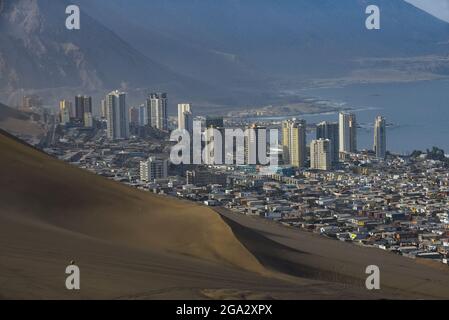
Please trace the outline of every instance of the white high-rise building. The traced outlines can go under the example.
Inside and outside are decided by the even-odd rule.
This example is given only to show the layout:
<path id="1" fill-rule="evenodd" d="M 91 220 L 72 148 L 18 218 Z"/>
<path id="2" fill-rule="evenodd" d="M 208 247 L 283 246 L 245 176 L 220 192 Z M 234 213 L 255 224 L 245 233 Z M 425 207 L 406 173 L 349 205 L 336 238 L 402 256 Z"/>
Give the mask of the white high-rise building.
<path id="1" fill-rule="evenodd" d="M 261 126 L 253 124 L 246 130 L 244 140 L 244 163 L 247 165 L 257 165 L 266 164 L 267 160 L 266 148 L 267 144 L 267 131 L 266 127 Z M 265 155 L 262 153 L 265 152 Z"/>
<path id="2" fill-rule="evenodd" d="M 168 129 L 168 120 L 167 101 L 168 101 L 166 93 L 152 93 L 147 100 L 147 105 L 150 112 L 150 121 L 151 126 L 160 130 L 167 131 Z"/>
<path id="3" fill-rule="evenodd" d="M 108 138 L 112 140 L 119 139 L 129 139 L 129 114 L 126 103 L 126 95 L 124 92 L 114 91 L 107 95 L 106 100 L 106 107 L 107 129 L 107 134 Z"/>
<path id="4" fill-rule="evenodd" d="M 386 123 L 385 119 L 381 116 L 379 116 L 375 119 L 374 134 L 374 150 L 376 154 L 376 157 L 383 159 L 386 157 L 386 143 L 387 145 L 386 136 Z"/>
<path id="5" fill-rule="evenodd" d="M 193 128 L 193 120 L 192 109 L 191 104 L 178 104 L 178 129 L 181 130 L 185 129 L 186 130 L 190 133 L 192 134 Z"/>
<path id="6" fill-rule="evenodd" d="M 85 112 L 84 115 L 84 127 L 88 128 L 92 128 L 93 126 L 93 116 L 91 112 Z"/>
<path id="7" fill-rule="evenodd" d="M 138 107 L 138 120 L 139 126 L 145 126 L 149 124 L 148 109 L 144 104 Z"/>
<path id="8" fill-rule="evenodd" d="M 106 99 L 102 99 L 101 102 L 100 111 L 101 115 L 100 115 L 102 119 L 106 119 L 107 117 L 107 106 Z"/>
<path id="9" fill-rule="evenodd" d="M 332 163 L 332 154 L 331 141 L 328 139 L 321 139 L 317 140 L 312 140 L 310 147 L 311 169 L 322 170 L 326 171 L 331 169 Z"/>
<path id="10" fill-rule="evenodd" d="M 130 124 L 135 125 L 139 125 L 139 107 L 130 107 L 129 110 L 128 117 Z"/>
<path id="11" fill-rule="evenodd" d="M 205 139 L 204 156 L 204 160 L 205 164 L 209 164 L 210 165 L 215 164 L 219 165 L 220 164 L 224 164 L 226 161 L 225 136 L 225 128 L 221 127 L 215 127 L 211 126 L 205 130 L 204 135 Z"/>
<path id="12" fill-rule="evenodd" d="M 68 101 L 67 100 L 63 100 L 61 101 L 60 102 L 60 123 L 63 125 L 70 123 L 71 117 L 72 104 Z"/>
<path id="13" fill-rule="evenodd" d="M 327 139 L 331 141 L 331 146 L 332 162 L 336 164 L 339 160 L 339 124 L 325 121 L 318 124 L 316 130 L 316 140 L 323 139 Z"/>
<path id="14" fill-rule="evenodd" d="M 282 137 L 283 155 L 284 163 L 296 167 L 304 167 L 307 155 L 306 154 L 306 121 L 293 119 L 293 120 L 284 121 L 282 124 Z"/>
<path id="15" fill-rule="evenodd" d="M 343 113 L 343 112 L 339 114 L 339 149 L 340 153 L 353 153 L 357 152 L 357 129 L 356 116 L 353 114 Z"/>
<path id="16" fill-rule="evenodd" d="M 149 157 L 148 161 L 140 161 L 140 180 L 143 182 L 151 182 L 156 179 L 163 179 L 167 178 L 168 174 L 168 159 L 161 159 L 154 157 Z"/>

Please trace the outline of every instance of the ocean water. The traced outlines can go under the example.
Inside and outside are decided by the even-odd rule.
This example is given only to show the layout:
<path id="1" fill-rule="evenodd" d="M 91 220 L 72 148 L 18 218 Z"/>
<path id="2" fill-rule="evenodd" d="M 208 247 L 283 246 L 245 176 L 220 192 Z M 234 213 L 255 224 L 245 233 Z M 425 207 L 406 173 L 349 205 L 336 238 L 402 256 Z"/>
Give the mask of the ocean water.
<path id="1" fill-rule="evenodd" d="M 395 84 L 373 84 L 355 85 L 339 88 L 301 89 L 303 95 L 326 100 L 336 105 L 342 104 L 355 110 L 360 128 L 358 132 L 358 149 L 373 148 L 373 132 L 374 120 L 377 115 L 381 115 L 385 117 L 389 125 L 387 129 L 387 140 L 388 150 L 399 153 L 407 153 L 417 149 L 422 150 L 436 146 L 442 148 L 449 154 L 449 80 L 437 80 Z M 338 121 L 338 113 L 331 114 L 304 116 L 308 122 L 331 121 Z"/>

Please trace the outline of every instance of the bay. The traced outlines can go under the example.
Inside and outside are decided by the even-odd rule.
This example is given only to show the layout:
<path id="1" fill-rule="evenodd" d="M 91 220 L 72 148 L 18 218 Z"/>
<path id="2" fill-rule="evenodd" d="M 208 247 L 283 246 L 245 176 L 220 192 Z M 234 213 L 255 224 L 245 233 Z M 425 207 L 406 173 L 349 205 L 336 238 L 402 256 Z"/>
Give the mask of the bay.
<path id="1" fill-rule="evenodd" d="M 408 153 L 416 149 L 423 150 L 436 146 L 442 148 L 449 153 L 449 80 L 434 80 L 428 81 L 386 84 L 364 84 L 352 85 L 339 88 L 327 88 L 305 89 L 301 90 L 302 94 L 320 99 L 326 100 L 337 105 L 353 108 L 360 126 L 358 133 L 358 149 L 371 149 L 373 144 L 373 127 L 375 116 L 380 115 L 385 117 L 389 125 L 387 131 L 387 138 L 388 150 L 399 153 Z M 338 112 L 318 115 L 308 115 L 303 117 L 309 122 L 332 121 L 338 121 Z"/>

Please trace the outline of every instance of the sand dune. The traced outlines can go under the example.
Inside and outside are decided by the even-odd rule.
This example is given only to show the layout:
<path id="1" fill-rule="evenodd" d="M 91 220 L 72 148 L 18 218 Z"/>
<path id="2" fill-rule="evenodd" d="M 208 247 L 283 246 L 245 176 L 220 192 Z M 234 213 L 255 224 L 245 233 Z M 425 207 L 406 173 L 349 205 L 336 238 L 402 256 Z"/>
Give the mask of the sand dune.
<path id="1" fill-rule="evenodd" d="M 235 238 L 230 229 L 219 216 L 206 208 L 200 207 L 188 202 L 183 202 L 142 192 L 78 169 L 1 136 L 0 145 L 2 152 L 0 163 L 2 173 L 0 182 L 1 198 L 0 208 L 3 218 L 35 224 L 60 230 L 75 232 L 84 236 L 118 243 L 140 249 L 179 253 L 237 266 L 249 270 L 262 273 L 264 269 L 257 261 Z"/>
<path id="2" fill-rule="evenodd" d="M 449 268 L 441 263 L 418 259 L 414 260 L 374 248 L 363 247 L 330 239 L 311 233 L 288 227 L 258 218 L 253 218 L 234 214 L 225 209 L 217 209 L 223 216 L 234 231 L 238 238 L 258 259 L 266 268 L 296 277 L 341 283 L 361 288 L 365 286 L 366 275 L 365 271 L 367 266 L 374 265 L 380 267 L 381 277 L 381 288 L 380 293 L 385 295 L 385 299 L 389 295 L 399 298 L 422 299 L 449 299 Z"/>
<path id="3" fill-rule="evenodd" d="M 0 264 L 0 296 L 6 298 L 49 298 L 72 297 L 72 293 L 64 289 L 65 267 L 73 259 L 83 271 L 83 289 L 74 297 L 89 298 L 103 298 L 168 296 L 179 297 L 201 297 L 201 290 L 215 288 L 215 283 L 220 283 L 219 288 L 232 285 L 246 278 L 248 273 L 254 274 L 255 283 L 267 272 L 234 236 L 231 230 L 215 212 L 189 203 L 151 195 L 108 180 L 68 165 L 1 134 L 0 145 L 2 152 L 0 159 L 0 237 L 2 246 Z"/>
<path id="4" fill-rule="evenodd" d="M 411 283 L 411 291 L 392 280 L 392 286 L 378 292 L 369 292 L 364 288 L 360 269 L 372 254 L 377 260 L 385 257 L 374 252 L 355 255 L 366 259 L 359 262 L 352 261 L 353 251 L 339 248 L 320 249 L 321 240 L 304 237 L 310 243 L 305 247 L 296 247 L 296 232 L 288 229 L 286 233 L 275 224 L 257 221 L 223 212 L 226 221 L 213 210 L 190 203 L 139 191 L 84 171 L 52 158 L 2 132 L 0 136 L 0 245 L 0 299 L 336 299 L 443 297 L 447 294 L 447 276 L 442 270 L 427 276 L 433 268 L 403 261 L 403 281 L 422 281 L 423 277 L 429 277 L 428 289 L 423 284 Z M 65 287 L 65 268 L 72 259 L 81 268 L 81 291 L 68 291 Z M 314 249 L 320 253 L 305 252 Z M 390 275 L 401 277 L 397 272 Z"/>

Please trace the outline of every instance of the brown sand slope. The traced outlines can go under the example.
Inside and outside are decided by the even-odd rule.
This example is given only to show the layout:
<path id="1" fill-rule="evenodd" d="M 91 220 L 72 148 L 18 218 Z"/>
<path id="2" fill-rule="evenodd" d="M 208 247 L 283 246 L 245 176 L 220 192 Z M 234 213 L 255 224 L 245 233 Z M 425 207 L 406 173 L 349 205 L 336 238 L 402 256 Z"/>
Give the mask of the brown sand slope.
<path id="1" fill-rule="evenodd" d="M 2 133 L 0 137 L 0 244 L 0 298 L 143 298 L 147 299 L 170 298 L 354 298 L 363 297 L 366 292 L 336 284 L 298 279 L 287 281 L 271 274 L 256 259 L 236 238 L 226 223 L 213 211 L 190 203 L 153 195 L 130 188 L 84 171 L 54 159 Z M 65 289 L 65 267 L 74 259 L 81 270 L 81 291 L 74 292 Z"/>
<path id="2" fill-rule="evenodd" d="M 25 228 L 35 227 L 41 230 L 69 234 L 73 232 L 78 237 L 101 239 L 136 248 L 166 253 L 172 252 L 190 256 L 198 256 L 205 260 L 215 261 L 261 273 L 263 269 L 256 260 L 235 238 L 230 229 L 218 216 L 207 209 L 186 202 L 182 202 L 141 192 L 102 178 L 68 165 L 1 135 L 0 140 L 0 149 L 2 153 L 0 159 L 1 174 L 0 185 L 0 208 L 3 230 L 6 224 L 16 223 Z M 73 258 L 68 254 L 67 259 Z"/>
<path id="3" fill-rule="evenodd" d="M 387 257 L 376 251 L 352 251 L 350 247 L 323 243 L 323 239 L 306 236 L 274 224 L 239 216 L 228 215 L 227 225 L 217 213 L 207 208 L 165 197 L 159 197 L 130 188 L 84 171 L 54 159 L 0 132 L 0 298 L 61 298 L 65 299 L 94 298 L 155 299 L 163 298 L 180 299 L 214 299 L 237 298 L 315 299 L 408 298 L 422 298 L 447 297 L 448 280 L 446 273 L 401 258 L 398 272 L 386 273 L 389 285 L 379 292 L 369 292 L 364 288 L 363 269 L 367 263 L 389 261 Z M 76 292 L 65 290 L 65 267 L 74 259 L 81 270 L 81 290 Z"/>
<path id="4" fill-rule="evenodd" d="M 363 286 L 366 278 L 365 270 L 368 265 L 375 265 L 380 268 L 381 276 L 381 294 L 414 299 L 449 299 L 449 268 L 441 263 L 418 259 L 414 260 L 374 248 L 363 247 L 326 238 L 319 235 L 299 230 L 258 218 L 254 218 L 233 214 L 224 208 L 217 209 L 227 221 L 239 239 L 259 260 L 267 268 L 302 278 L 341 283 L 356 286 Z"/>

